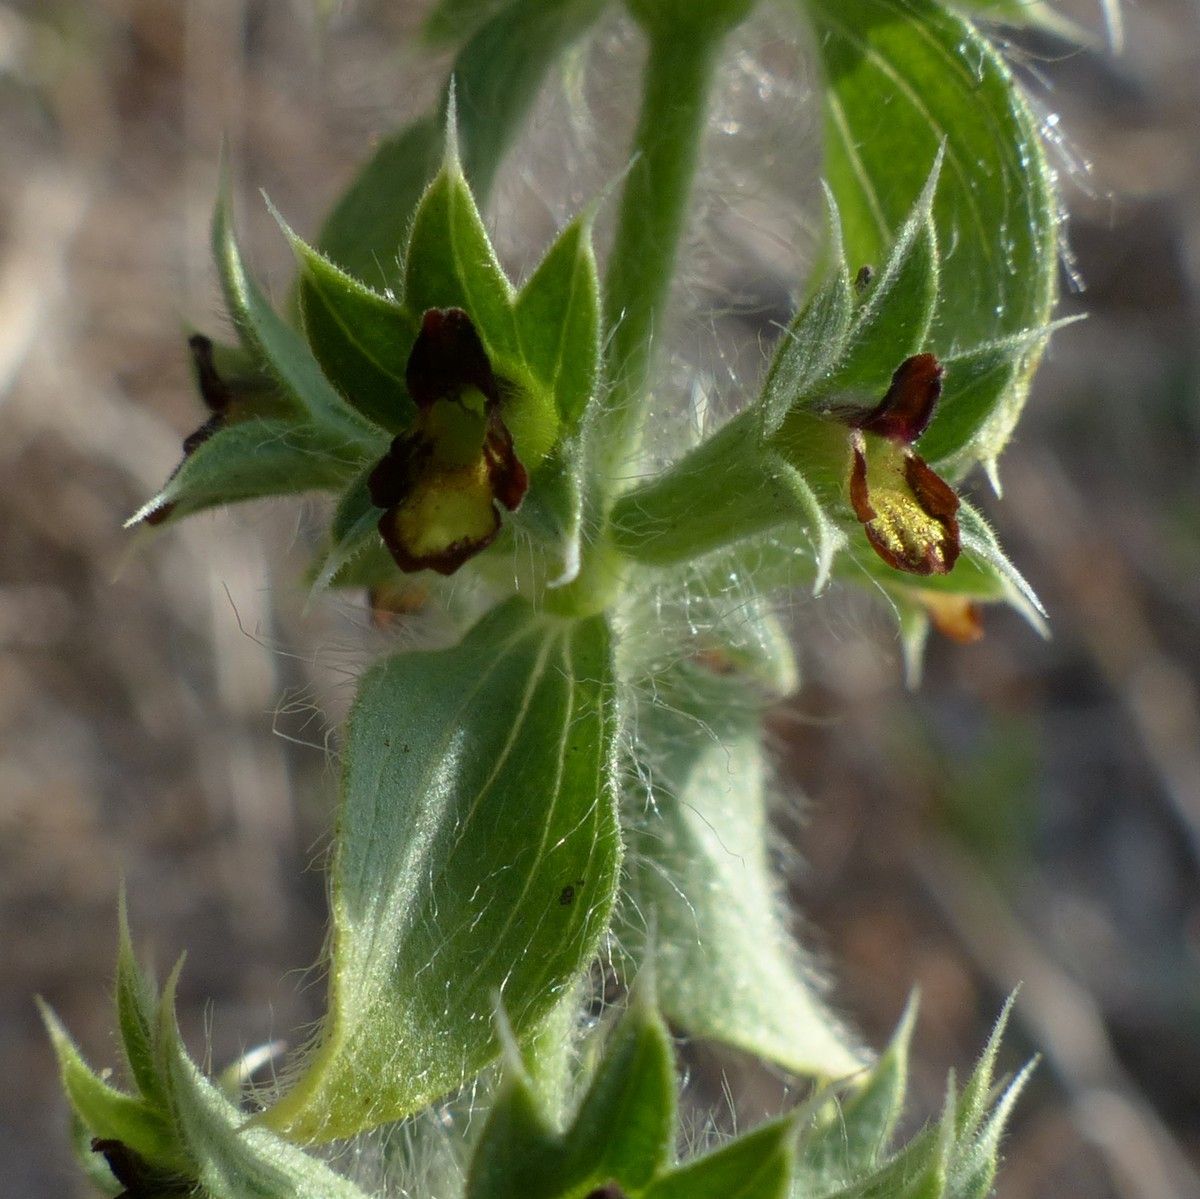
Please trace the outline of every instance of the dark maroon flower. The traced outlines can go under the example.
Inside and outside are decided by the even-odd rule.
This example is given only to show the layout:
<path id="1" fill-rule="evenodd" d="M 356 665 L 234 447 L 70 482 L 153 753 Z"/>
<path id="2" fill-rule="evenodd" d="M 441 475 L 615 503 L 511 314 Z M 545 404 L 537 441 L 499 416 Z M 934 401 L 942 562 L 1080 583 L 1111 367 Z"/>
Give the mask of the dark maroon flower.
<path id="1" fill-rule="evenodd" d="M 933 354 L 924 353 L 907 358 L 895 371 L 887 393 L 877 407 L 855 424 L 857 428 L 905 445 L 911 445 L 924 433 L 930 422 L 940 395 L 944 369 Z"/>
<path id="2" fill-rule="evenodd" d="M 528 474 L 515 453 L 512 437 L 500 414 L 501 389 L 471 318 L 462 309 L 427 310 L 406 367 L 406 383 L 418 412 L 412 427 L 396 438 L 367 481 L 373 504 L 385 510 L 379 521 L 380 535 L 403 572 L 431 569 L 447 576 L 494 541 L 502 526 L 498 504 L 511 512 L 519 506 L 528 486 Z"/>
<path id="3" fill-rule="evenodd" d="M 187 1196 L 195 1191 L 194 1184 L 183 1178 L 152 1165 L 119 1140 L 98 1138 L 91 1141 L 92 1150 L 102 1155 L 116 1180 L 125 1189 L 116 1199 L 165 1199 L 169 1196 Z"/>
<path id="4" fill-rule="evenodd" d="M 952 569 L 960 551 L 957 494 L 910 448 L 929 425 L 940 393 L 943 369 L 933 354 L 920 354 L 905 360 L 896 371 L 881 404 L 865 414 L 841 416 L 852 427 L 851 442 L 852 459 L 849 486 L 850 503 L 874 550 L 891 568 L 919 575 L 946 574 Z"/>
<path id="5" fill-rule="evenodd" d="M 210 414 L 206 421 L 182 441 L 183 459 L 168 476 L 168 482 L 177 475 L 184 462 L 203 444 L 230 421 L 236 412 L 235 402 L 238 398 L 240 387 L 223 380 L 214 363 L 214 347 L 212 341 L 202 334 L 196 333 L 188 338 L 198 390 Z M 175 507 L 172 502 L 158 506 L 142 518 L 145 524 L 156 526 L 168 519 Z"/>

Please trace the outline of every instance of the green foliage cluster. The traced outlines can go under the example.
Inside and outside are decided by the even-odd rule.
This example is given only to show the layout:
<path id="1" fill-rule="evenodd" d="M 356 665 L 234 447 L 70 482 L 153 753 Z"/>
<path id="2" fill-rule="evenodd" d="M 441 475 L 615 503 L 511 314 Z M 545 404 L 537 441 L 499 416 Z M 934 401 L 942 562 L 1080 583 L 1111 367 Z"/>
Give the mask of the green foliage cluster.
<path id="1" fill-rule="evenodd" d="M 298 263 L 294 305 L 275 311 L 244 266 L 226 196 L 218 203 L 212 243 L 237 345 L 192 338 L 201 393 L 211 411 L 174 474 L 130 523 L 168 524 L 216 504 L 317 491 L 334 496 L 328 536 L 309 578 L 314 589 L 366 587 L 383 596 L 419 569 L 437 599 L 436 573 L 470 579 L 453 646 L 392 654 L 364 673 L 346 731 L 332 870 L 328 1013 L 316 1041 L 290 1066 L 283 1094 L 241 1093 L 203 1076 L 184 1051 L 174 1019 L 175 973 L 161 996 L 135 962 L 123 916 L 116 990 L 127 1090 L 90 1071 L 53 1015 L 46 1012 L 88 1170 L 108 1194 L 319 1197 L 363 1194 L 308 1147 L 409 1118 L 473 1080 L 490 1099 L 487 1121 L 463 1132 L 467 1199 L 823 1199 L 984 1196 L 991 1188 L 1003 1124 L 1020 1083 L 994 1088 L 995 1039 L 962 1093 L 949 1089 L 942 1118 L 897 1148 L 911 1014 L 875 1064 L 826 1008 L 783 917 L 769 860 L 763 712 L 795 686 L 795 667 L 771 600 L 784 587 L 863 583 L 893 604 L 914 674 L 930 624 L 964 639 L 977 633 L 980 605 L 1008 602 L 1038 622 L 1038 601 L 955 484 L 979 464 L 993 475 L 1052 327 L 1058 208 L 1036 123 L 1008 67 L 968 13 L 1064 28 L 1043 4 L 947 4 L 939 0 L 788 0 L 787 13 L 812 33 L 825 107 L 828 232 L 822 261 L 755 394 L 734 417 L 647 478 L 641 431 L 651 404 L 672 405 L 654 367 L 714 81 L 734 28 L 752 16 L 753 0 L 627 0 L 647 47 L 641 110 L 603 276 L 593 249 L 594 206 L 570 221 L 520 287 L 505 275 L 479 210 L 548 70 L 617 0 L 440 0 L 427 35 L 458 50 L 440 110 L 382 143 L 310 246 L 282 222 Z M 802 1108 L 681 1162 L 674 1054 L 664 1019 L 677 1031 L 751 1053 L 815 1085 Z M 627 1014 L 576 1042 L 596 960 L 634 990 Z"/>

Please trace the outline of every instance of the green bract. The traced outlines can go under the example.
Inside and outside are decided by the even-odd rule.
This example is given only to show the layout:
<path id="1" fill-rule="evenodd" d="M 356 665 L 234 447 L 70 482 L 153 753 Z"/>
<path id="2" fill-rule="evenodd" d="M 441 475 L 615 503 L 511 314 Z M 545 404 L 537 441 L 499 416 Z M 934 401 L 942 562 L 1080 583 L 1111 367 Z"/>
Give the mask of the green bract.
<path id="1" fill-rule="evenodd" d="M 235 1199 L 269 1196 L 274 1199 L 363 1199 L 365 1194 L 318 1159 L 263 1128 L 246 1126 L 246 1115 L 217 1085 L 204 1077 L 187 1055 L 175 1019 L 175 993 L 180 967 L 172 973 L 161 996 L 134 959 L 122 902 L 116 990 L 121 1040 L 131 1092 L 117 1091 L 90 1071 L 49 1008 L 42 1007 L 75 1117 L 87 1132 L 82 1148 L 98 1182 L 112 1195 L 123 1184 L 125 1194 L 165 1196 L 200 1194 Z"/>
<path id="2" fill-rule="evenodd" d="M 991 1192 L 997 1136 L 1027 1077 L 1027 1070 L 1007 1085 L 994 1086 L 995 1058 L 1007 1011 L 962 1093 L 948 1091 L 941 1119 L 897 1152 L 892 1143 L 903 1109 L 915 1006 L 911 1005 L 887 1050 L 854 1091 L 822 1094 L 784 1118 L 761 1125 L 721 1149 L 678 1163 L 672 1050 L 665 1028 L 644 996 L 638 996 L 629 1014 L 609 1035 L 602 1059 L 574 1114 L 560 1132 L 548 1118 L 536 1086 L 515 1054 L 506 1064 L 505 1078 L 473 1157 L 466 1199 L 583 1199 L 588 1195 L 654 1199 L 981 1199 Z"/>
<path id="3" fill-rule="evenodd" d="M 765 713 L 797 687 L 797 665 L 772 602 L 783 588 L 864 585 L 894 608 L 913 682 L 931 627 L 963 643 L 982 635 L 981 607 L 1008 603 L 1041 627 L 1038 600 L 957 486 L 979 462 L 994 473 L 1053 325 L 1058 203 L 1034 117 L 1008 67 L 968 14 L 1067 28 L 1045 4 L 919 0 L 790 0 L 785 10 L 810 28 L 825 115 L 826 243 L 797 310 L 738 407 L 720 426 L 664 447 L 643 442 L 650 409 L 683 410 L 664 365 L 674 278 L 710 108 L 733 30 L 752 15 L 752 0 L 626 0 L 627 33 L 644 51 L 640 104 L 602 270 L 592 246 L 598 199 L 580 206 L 520 284 L 500 264 L 483 214 L 502 158 L 557 63 L 616 0 L 440 0 L 426 32 L 456 52 L 437 110 L 383 141 L 310 245 L 279 219 L 297 261 L 292 302 L 277 310 L 248 274 L 222 197 L 212 240 L 236 347 L 189 339 L 206 416 L 163 490 L 134 517 L 152 525 L 244 499 L 330 492 L 311 588 L 368 588 L 374 611 L 408 622 L 423 602 L 441 608 L 440 648 L 390 653 L 364 671 L 343 738 L 332 872 L 327 1015 L 272 1089 L 242 1093 L 206 1079 L 185 1053 L 174 1018 L 174 977 L 161 998 L 134 960 L 123 911 L 116 991 L 126 1090 L 90 1070 L 54 1016 L 45 1012 L 88 1173 L 113 1194 L 326 1199 L 367 1193 L 303 1147 L 404 1120 L 384 1141 L 413 1197 L 435 1169 L 466 1199 L 982 1199 L 992 1184 L 1002 1127 L 1021 1082 L 994 1088 L 995 1039 L 961 1095 L 949 1088 L 942 1118 L 897 1149 L 912 1011 L 877 1062 L 832 1011 L 790 929 L 771 864 Z M 817 1086 L 808 1105 L 680 1161 L 676 1061 L 670 1030 L 754 1056 Z M 604 1010 L 633 992 L 624 1020 Z"/>

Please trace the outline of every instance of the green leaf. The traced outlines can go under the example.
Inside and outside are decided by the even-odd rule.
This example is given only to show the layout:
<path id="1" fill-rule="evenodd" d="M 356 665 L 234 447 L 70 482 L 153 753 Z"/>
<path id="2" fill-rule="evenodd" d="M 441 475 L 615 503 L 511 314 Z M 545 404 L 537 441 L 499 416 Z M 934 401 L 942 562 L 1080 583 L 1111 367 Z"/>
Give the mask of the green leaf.
<path id="1" fill-rule="evenodd" d="M 350 719 L 333 881 L 333 930 L 329 1012 L 319 1045 L 298 1084 L 267 1117 L 272 1125 L 302 1139 L 344 1136 L 414 1111 L 481 1069 L 497 1052 L 492 1016 L 498 996 L 519 1038 L 529 1036 L 592 953 L 614 901 L 620 852 L 612 774 L 614 726 L 611 655 L 606 624 L 599 618 L 573 623 L 536 615 L 527 602 L 516 598 L 489 615 L 452 650 L 395 655 L 365 676 Z"/>
<path id="2" fill-rule="evenodd" d="M 848 1183 L 874 1169 L 886 1156 L 903 1108 L 907 1082 L 909 1045 L 916 1015 L 916 1003 L 911 1000 L 886 1051 L 881 1055 L 865 1081 L 843 1101 L 831 1101 L 832 1112 L 826 1112 L 800 1140 L 795 1185 L 804 1194 L 819 1195 Z"/>
<path id="3" fill-rule="evenodd" d="M 724 31 L 739 23 L 749 15 L 754 0 L 628 0 L 628 7 L 635 19 L 655 35 L 674 36 L 681 40 L 709 35 L 715 30 Z"/>
<path id="4" fill-rule="evenodd" d="M 448 118 L 446 155 L 441 170 L 426 192 L 416 212 L 406 253 L 404 272 L 404 298 L 407 309 L 418 314 L 433 308 L 461 307 L 469 313 L 490 353 L 519 361 L 520 347 L 513 308 L 513 289 L 497 259 L 459 161 L 453 108 Z"/>
<path id="5" fill-rule="evenodd" d="M 841 212 L 849 262 L 878 264 L 925 184 L 928 165 L 943 145 L 945 158 L 932 214 L 941 248 L 940 299 L 929 348 L 946 359 L 967 348 L 1047 326 L 1056 293 L 1058 204 L 1036 121 L 1000 54 L 966 19 L 931 0 L 803 0 L 814 22 L 826 79 L 826 171 Z M 960 460 L 964 468 L 977 459 L 992 460 L 1001 451 L 1020 412 L 1040 346 L 1028 347 L 975 398 L 975 415 L 939 444 L 939 454 Z M 929 435 L 952 416 L 953 403 L 941 404 Z"/>
<path id="6" fill-rule="evenodd" d="M 379 290 L 399 287 L 401 279 L 400 258 L 416 206 L 439 165 L 443 144 L 442 127 L 432 115 L 382 140 L 372 156 L 337 203 L 323 225 L 316 244 L 320 252 L 348 274 Z"/>
<path id="7" fill-rule="evenodd" d="M 513 136 L 520 131 L 548 72 L 563 61 L 565 49 L 582 35 L 610 5 L 610 0 L 510 0 L 507 6 L 479 29 L 455 59 L 452 75 L 455 87 L 464 171 L 480 204 L 486 204 L 496 172 Z"/>
<path id="8" fill-rule="evenodd" d="M 427 17 L 424 31 L 427 38 L 435 44 L 456 42 L 473 33 L 481 24 L 512 6 L 514 0 L 440 0 Z"/>
<path id="9" fill-rule="evenodd" d="M 784 1199 L 788 1194 L 794 1154 L 793 1145 L 796 1133 L 794 1121 L 789 1118 L 771 1123 L 740 1136 L 725 1147 L 688 1163 L 679 1169 L 658 1179 L 642 1193 L 640 1199 Z"/>
<path id="10" fill-rule="evenodd" d="M 122 888 L 118 912 L 119 934 L 116 985 L 116 1006 L 122 1045 L 131 1078 L 140 1093 L 154 1108 L 162 1109 L 165 1103 L 165 1095 L 159 1072 L 155 1006 L 156 998 L 153 982 L 142 972 L 135 958 L 129 928 L 125 894 Z"/>
<path id="11" fill-rule="evenodd" d="M 642 704 L 637 713 L 640 787 L 633 788 L 625 801 L 629 855 L 628 882 L 619 915 L 617 942 L 633 956 L 652 959 L 660 1005 L 666 1017 L 689 1034 L 714 1039 L 758 1055 L 798 1073 L 834 1079 L 858 1071 L 862 1063 L 843 1032 L 820 1003 L 794 943 L 788 935 L 768 861 L 764 758 L 761 727 L 762 702 L 745 682 L 684 665 L 654 678 L 654 702 Z"/>
<path id="12" fill-rule="evenodd" d="M 852 287 L 845 256 L 840 219 L 832 193 L 827 192 L 829 211 L 829 244 L 826 252 L 831 262 L 828 278 L 801 310 L 787 331 L 771 365 L 762 393 L 764 436 L 776 432 L 790 409 L 801 399 L 814 392 L 841 358 L 850 329 L 853 309 Z"/>
<path id="13" fill-rule="evenodd" d="M 381 539 L 378 529 L 380 509 L 376 508 L 370 496 L 368 481 L 374 469 L 372 464 L 350 486 L 340 499 L 331 522 L 330 545 L 321 561 L 312 589 L 314 595 L 336 583 L 353 561 L 381 543 Z"/>
<path id="14" fill-rule="evenodd" d="M 955 457 L 958 448 L 972 437 L 975 430 L 985 426 L 990 418 L 997 391 L 1012 375 L 1013 369 L 1031 374 L 1049 336 L 1058 329 L 1075 322 L 1070 317 L 1039 329 L 1029 330 L 955 354 L 942 360 L 945 373 L 938 409 L 939 417 L 921 438 L 920 447 L 923 457 L 951 476 L 962 474 L 963 462 Z"/>
<path id="15" fill-rule="evenodd" d="M 127 522 L 130 526 L 171 504 L 171 520 L 211 507 L 271 496 L 292 495 L 314 490 L 335 490 L 347 483 L 367 459 L 380 457 L 386 448 L 386 437 L 378 430 L 373 450 L 359 444 L 348 446 L 341 437 L 321 427 L 306 426 L 282 419 L 250 419 L 220 429 L 187 457 L 159 494 L 147 503 Z"/>
<path id="16" fill-rule="evenodd" d="M 164 1116 L 145 1101 L 117 1090 L 104 1082 L 90 1070 L 67 1032 L 51 1009 L 39 1000 L 39 1008 L 58 1060 L 63 1085 L 74 1112 L 93 1137 L 121 1141 L 150 1163 L 173 1168 L 179 1161 L 178 1145 Z"/>
<path id="17" fill-rule="evenodd" d="M 877 1169 L 835 1189 L 812 1192 L 802 1182 L 792 1191 L 792 1199 L 925 1199 L 931 1174 L 936 1187 L 939 1176 L 944 1176 L 946 1146 L 943 1128 L 925 1129 L 897 1154 L 889 1159 Z M 934 1189 L 930 1199 L 944 1199 L 942 1190 Z"/>
<path id="18" fill-rule="evenodd" d="M 675 1131 L 675 1085 L 674 1060 L 667 1031 L 650 1001 L 638 996 L 606 1047 L 604 1057 L 566 1139 L 564 1178 L 597 1185 L 614 1178 L 627 1188 L 638 1192 L 669 1166 L 673 1158 Z"/>
<path id="19" fill-rule="evenodd" d="M 966 1152 L 961 1154 L 953 1169 L 950 1190 L 955 1199 L 985 1199 L 991 1193 L 998 1166 L 1000 1141 L 1016 1103 L 1036 1066 L 1036 1061 L 1028 1064 L 1001 1093 Z"/>
<path id="20" fill-rule="evenodd" d="M 939 254 L 932 209 L 941 170 L 940 150 L 921 194 L 896 237 L 880 277 L 871 284 L 848 335 L 845 350 L 822 389 L 828 393 L 866 392 L 867 401 L 878 401 L 900 362 L 925 348 L 938 299 Z"/>
<path id="21" fill-rule="evenodd" d="M 379 430 L 346 403 L 326 379 L 304 339 L 275 312 L 246 271 L 233 231 L 228 195 L 222 194 L 215 211 L 212 234 L 213 248 L 228 308 L 244 340 L 260 355 L 263 365 L 329 440 L 338 439 L 350 450 L 374 446 Z"/>
<path id="22" fill-rule="evenodd" d="M 333 1171 L 328 1165 L 259 1125 L 247 1123 L 247 1117 L 193 1065 L 183 1045 L 174 1016 L 174 979 L 165 988 L 160 1011 L 159 1034 L 163 1042 L 172 1109 L 188 1161 L 188 1176 L 195 1179 L 207 1199 L 367 1199 L 363 1191 Z"/>
<path id="23" fill-rule="evenodd" d="M 552 1130 L 528 1076 L 513 1062 L 473 1156 L 467 1193 L 468 1199 L 556 1199 L 583 1194 L 614 1179 L 626 1190 L 639 1192 L 671 1165 L 675 1136 L 675 1085 L 674 1062 L 667 1031 L 649 1003 L 638 1001 L 611 1035 L 598 1070 L 569 1128 L 560 1135 Z"/>
<path id="24" fill-rule="evenodd" d="M 549 69 L 560 59 L 564 47 L 581 35 L 605 7 L 607 0 L 510 0 L 503 6 L 488 7 L 495 15 L 476 31 L 454 61 L 451 74 L 456 86 L 459 127 L 466 173 L 481 204 L 486 201 L 497 168 L 529 110 Z M 416 207 L 442 159 L 442 121 L 432 116 L 384 139 L 330 214 L 317 241 L 318 249 L 345 270 L 378 290 L 398 288 L 402 277 L 399 262 Z"/>
<path id="25" fill-rule="evenodd" d="M 997 1061 L 1002 1040 L 1010 1019 L 1016 998 L 1014 994 L 1008 998 L 998 1018 L 978 1063 L 961 1095 L 958 1105 L 957 1130 L 960 1136 L 972 1137 L 984 1119 L 989 1109 Z"/>
<path id="26" fill-rule="evenodd" d="M 557 1199 L 570 1183 L 560 1175 L 563 1153 L 562 1144 L 551 1127 L 527 1076 L 510 1066 L 472 1157 L 465 1199 Z"/>
<path id="27" fill-rule="evenodd" d="M 601 348 L 600 323 L 600 293 L 589 218 L 577 218 L 563 231 L 516 299 L 516 317 L 521 347 L 528 367 L 541 384 L 554 395 L 560 417 L 567 428 L 576 426 L 593 394 L 599 371 Z"/>
<path id="28" fill-rule="evenodd" d="M 300 302 L 305 336 L 322 370 L 349 404 L 378 426 L 394 434 L 408 427 L 415 412 L 405 381 L 407 359 L 417 335 L 417 324 L 410 311 L 341 271 L 338 267 L 302 241 L 281 221 L 300 265 Z"/>

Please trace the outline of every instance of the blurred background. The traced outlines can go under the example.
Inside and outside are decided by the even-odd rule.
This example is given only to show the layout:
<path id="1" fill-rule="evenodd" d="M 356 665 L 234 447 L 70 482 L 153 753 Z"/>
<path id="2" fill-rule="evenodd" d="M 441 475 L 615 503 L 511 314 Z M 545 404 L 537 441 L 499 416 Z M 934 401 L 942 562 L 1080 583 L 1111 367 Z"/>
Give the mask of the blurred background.
<path id="1" fill-rule="evenodd" d="M 301 586 L 314 521 L 295 505 L 261 505 L 194 519 L 156 539 L 122 532 L 122 521 L 163 482 L 199 412 L 181 336 L 186 325 L 223 331 L 206 232 L 223 137 L 236 169 L 244 243 L 274 295 L 287 293 L 289 253 L 255 194 L 262 187 L 299 231 L 310 233 L 375 138 L 432 103 L 445 62 L 414 47 L 424 3 L 350 0 L 321 15 L 309 0 L 0 0 L 0 1077 L 0 1191 L 34 1199 L 87 1193 L 70 1155 L 64 1104 L 31 996 L 49 999 L 97 1066 L 116 1062 L 110 1001 L 118 878 L 126 878 L 136 939 L 163 970 L 186 948 L 180 1017 L 193 1049 L 220 1064 L 319 1015 L 323 987 L 303 969 L 318 956 L 326 913 L 322 864 L 336 779 L 330 741 L 360 665 L 386 643 L 355 596 L 304 608 Z M 915 1120 L 937 1108 L 947 1069 L 967 1069 L 1011 987 L 1024 981 L 1004 1064 L 1045 1057 L 1013 1125 L 998 1193 L 1006 1199 L 1165 1199 L 1200 1196 L 1200 683 L 1200 12 L 1193 0 L 1142 0 L 1126 7 L 1124 51 L 1077 50 L 1023 34 L 1009 47 L 1054 140 L 1069 210 L 1070 286 L 1062 310 L 1091 315 L 1057 337 L 1003 471 L 1003 503 L 975 492 L 1052 615 L 1053 640 L 1042 641 L 1010 613 L 989 613 L 986 639 L 971 648 L 932 643 L 924 687 L 908 694 L 889 617 L 864 597 L 791 603 L 804 637 L 804 688 L 772 722 L 781 778 L 780 838 L 798 852 L 791 885 L 807 941 L 832 970 L 834 1003 L 881 1045 L 915 983 L 924 998 L 916 1037 Z M 698 239 L 691 311 L 703 310 L 708 282 L 731 282 L 764 331 L 795 280 L 743 256 L 737 278 Z M 499 237 L 507 262 L 524 270 L 558 210 L 536 200 L 536 149 L 505 177 L 495 207 L 528 212 L 531 235 L 509 214 Z M 810 81 L 776 52 L 774 93 L 803 99 Z M 799 117 L 810 195 L 820 136 L 811 107 Z M 1092 29 L 1104 27 L 1090 0 L 1060 5 Z M 615 27 L 601 34 L 614 54 L 628 37 Z M 796 238 L 802 262 L 816 232 Z"/>

